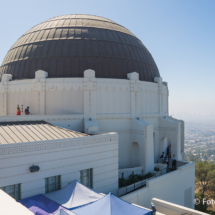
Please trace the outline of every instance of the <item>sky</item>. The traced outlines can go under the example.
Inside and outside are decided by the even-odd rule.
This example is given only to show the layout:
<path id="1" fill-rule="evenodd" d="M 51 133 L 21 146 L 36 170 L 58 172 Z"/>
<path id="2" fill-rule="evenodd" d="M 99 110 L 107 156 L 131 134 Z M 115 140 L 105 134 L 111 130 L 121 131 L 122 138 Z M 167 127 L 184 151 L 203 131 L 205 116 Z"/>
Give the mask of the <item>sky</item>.
<path id="1" fill-rule="evenodd" d="M 19 37 L 35 25 L 48 19 L 56 16 L 70 14 L 89 14 L 101 16 L 112 20 L 122 25 L 127 28 L 141 40 L 151 53 L 159 69 L 160 74 L 164 81 L 168 81 L 169 93 L 169 110 L 173 117 L 182 117 L 192 115 L 197 117 L 206 115 L 215 119 L 215 0 L 104 0 L 45 0 L 30 1 L 28 0 L 8 0 L 6 1 L 1 1 L 0 26 L 0 65 L 3 60 L 7 52 Z"/>

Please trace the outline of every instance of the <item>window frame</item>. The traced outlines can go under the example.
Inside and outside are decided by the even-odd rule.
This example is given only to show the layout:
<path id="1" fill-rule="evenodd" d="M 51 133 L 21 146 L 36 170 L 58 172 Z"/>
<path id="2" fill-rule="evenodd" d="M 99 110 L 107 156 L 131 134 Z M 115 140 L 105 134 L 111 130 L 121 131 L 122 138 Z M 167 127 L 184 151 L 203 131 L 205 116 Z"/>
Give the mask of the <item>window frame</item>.
<path id="1" fill-rule="evenodd" d="M 48 193 L 56 191 L 61 189 L 61 175 L 56 175 L 58 176 L 53 176 L 45 178 L 45 193 Z M 54 179 L 53 178 L 55 179 L 55 189 L 54 190 L 50 190 L 50 185 L 53 185 L 54 183 L 52 184 L 49 183 L 50 179 Z"/>
<path id="2" fill-rule="evenodd" d="M 91 168 L 89 169 L 81 170 L 80 173 L 80 183 L 89 188 L 93 189 L 93 168 Z M 86 172 L 87 171 L 87 176 L 84 176 L 85 173 L 83 172 Z M 88 184 L 85 184 L 86 181 L 88 181 Z"/>
<path id="3" fill-rule="evenodd" d="M 21 200 L 21 183 L 19 184 L 17 184 L 5 186 L 0 188 L 2 190 L 13 198 L 18 201 L 19 200 Z M 14 195 L 13 197 L 10 193 L 6 192 L 6 188 L 8 188 L 9 187 L 13 187 L 14 191 Z M 17 189 L 16 188 L 18 188 L 18 192 Z"/>

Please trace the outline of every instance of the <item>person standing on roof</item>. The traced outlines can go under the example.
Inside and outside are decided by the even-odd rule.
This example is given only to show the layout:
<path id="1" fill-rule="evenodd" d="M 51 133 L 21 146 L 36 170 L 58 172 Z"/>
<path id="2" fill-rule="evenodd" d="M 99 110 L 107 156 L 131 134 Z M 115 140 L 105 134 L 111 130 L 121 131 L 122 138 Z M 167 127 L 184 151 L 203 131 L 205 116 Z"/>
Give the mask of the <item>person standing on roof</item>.
<path id="1" fill-rule="evenodd" d="M 25 115 L 30 115 L 29 106 L 27 106 L 27 108 L 25 110 Z"/>
<path id="2" fill-rule="evenodd" d="M 171 145 L 168 145 L 167 148 L 167 155 L 169 158 L 170 146 Z"/>
<path id="3" fill-rule="evenodd" d="M 152 215 L 156 215 L 156 210 L 155 205 L 152 204 L 151 207 L 151 211 L 152 209 L 151 214 Z"/>
<path id="4" fill-rule="evenodd" d="M 159 157 L 162 158 L 162 163 L 165 163 L 165 156 L 164 152 L 161 153 L 163 154 Z"/>
<path id="5" fill-rule="evenodd" d="M 172 158 L 172 170 L 176 170 L 176 164 L 177 160 L 175 154 L 174 154 Z"/>
<path id="6" fill-rule="evenodd" d="M 19 105 L 17 105 L 17 115 L 21 115 L 21 111 Z"/>
<path id="7" fill-rule="evenodd" d="M 169 158 L 167 154 L 165 161 L 165 162 L 167 165 L 168 167 L 169 165 Z"/>

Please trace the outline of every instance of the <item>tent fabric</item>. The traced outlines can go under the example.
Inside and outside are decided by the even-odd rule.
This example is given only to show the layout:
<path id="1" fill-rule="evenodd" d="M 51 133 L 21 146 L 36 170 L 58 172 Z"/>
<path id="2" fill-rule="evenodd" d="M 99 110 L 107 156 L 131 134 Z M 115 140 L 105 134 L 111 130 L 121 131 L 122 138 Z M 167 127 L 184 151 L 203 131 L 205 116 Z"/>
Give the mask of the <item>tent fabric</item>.
<path id="1" fill-rule="evenodd" d="M 63 209 L 58 210 L 56 213 L 53 214 L 56 215 L 76 215 L 70 211 L 66 210 L 68 211 L 64 211 Z"/>
<path id="2" fill-rule="evenodd" d="M 45 194 L 45 196 L 51 200 L 55 201 L 57 203 L 68 209 L 72 209 L 91 203 L 100 199 L 104 196 L 86 187 L 80 183 L 76 180 L 73 181 L 73 182 L 62 189 L 57 191 Z"/>
<path id="3" fill-rule="evenodd" d="M 124 201 L 119 198 L 118 198 L 111 193 L 110 193 L 101 199 L 91 204 L 72 210 L 76 215 L 101 215 L 151 215 L 151 211 L 133 205 Z"/>
<path id="4" fill-rule="evenodd" d="M 36 215 L 49 215 L 54 213 L 58 210 L 62 208 L 62 207 L 53 201 L 44 196 L 45 195 L 39 194 L 41 195 L 38 195 L 21 200 L 19 202 L 26 207 Z"/>

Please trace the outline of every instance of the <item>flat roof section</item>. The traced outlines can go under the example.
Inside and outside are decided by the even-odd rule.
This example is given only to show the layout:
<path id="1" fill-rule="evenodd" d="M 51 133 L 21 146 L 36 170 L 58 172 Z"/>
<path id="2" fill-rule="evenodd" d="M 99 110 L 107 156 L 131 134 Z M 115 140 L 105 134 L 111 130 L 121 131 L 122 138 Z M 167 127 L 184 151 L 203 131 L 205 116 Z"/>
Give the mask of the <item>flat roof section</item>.
<path id="1" fill-rule="evenodd" d="M 58 139 L 73 138 L 88 136 L 90 136 L 90 135 L 83 133 L 67 129 L 61 127 L 55 126 L 45 121 L 21 121 L 19 122 L 0 122 L 0 144 L 18 143 L 25 142 L 30 142 L 41 141 Z"/>

